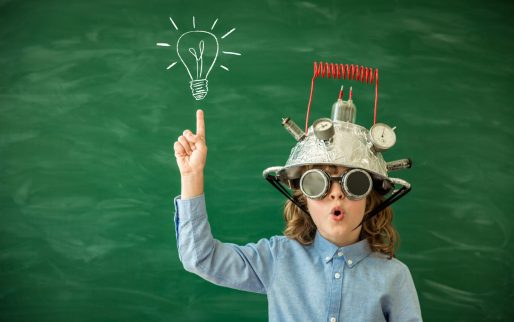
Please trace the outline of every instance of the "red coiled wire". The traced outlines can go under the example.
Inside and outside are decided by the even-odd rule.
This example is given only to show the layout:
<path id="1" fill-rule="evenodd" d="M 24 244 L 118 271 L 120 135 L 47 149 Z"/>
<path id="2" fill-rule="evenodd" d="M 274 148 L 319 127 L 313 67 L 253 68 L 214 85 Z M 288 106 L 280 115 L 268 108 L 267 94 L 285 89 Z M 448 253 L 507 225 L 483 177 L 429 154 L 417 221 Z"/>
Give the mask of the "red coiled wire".
<path id="1" fill-rule="evenodd" d="M 319 62 L 320 63 L 314 62 L 314 71 L 311 83 L 311 87 L 305 126 L 305 133 L 308 133 L 308 124 L 312 99 L 314 88 L 314 82 L 316 78 L 320 76 L 323 78 L 332 78 L 354 80 L 369 84 L 375 84 L 374 118 L 373 124 L 376 124 L 378 97 L 378 83 L 379 79 L 378 74 L 378 69 L 372 69 L 374 68 L 355 65 L 327 63 Z"/>

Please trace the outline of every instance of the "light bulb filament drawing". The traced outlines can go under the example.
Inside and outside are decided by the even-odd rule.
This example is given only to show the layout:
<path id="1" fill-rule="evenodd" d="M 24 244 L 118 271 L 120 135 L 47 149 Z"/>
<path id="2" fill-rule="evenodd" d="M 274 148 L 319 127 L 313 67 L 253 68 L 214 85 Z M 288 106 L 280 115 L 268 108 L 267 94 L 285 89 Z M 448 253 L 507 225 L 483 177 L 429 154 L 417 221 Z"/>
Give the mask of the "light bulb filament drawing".
<path id="1" fill-rule="evenodd" d="M 207 79 L 217 60 L 220 46 L 218 39 L 212 32 L 203 30 L 192 30 L 182 34 L 178 39 L 176 45 L 176 51 L 179 58 L 186 70 L 190 78 L 190 86 L 193 96 L 196 100 L 200 100 L 204 99 L 208 92 L 208 81 Z M 223 54 L 240 56 L 240 53 L 228 51 L 222 51 Z M 167 43 L 159 42 L 156 46 L 168 47 L 172 46 Z M 236 29 L 233 28 L 220 38 L 223 39 Z M 178 28 L 172 18 L 169 18 L 177 32 Z M 177 64 L 177 60 L 167 67 L 168 70 Z M 220 65 L 221 68 L 227 71 L 229 70 L 226 66 Z M 196 24 L 193 16 L 193 29 L 196 29 Z M 211 31 L 214 27 L 218 19 L 212 24 Z"/>
<path id="2" fill-rule="evenodd" d="M 177 54 L 184 66 L 190 78 L 190 86 L 193 96 L 197 100 L 201 100 L 207 95 L 208 89 L 208 82 L 207 78 L 215 63 L 219 52 L 219 44 L 215 35 L 207 31 L 195 30 L 184 33 L 180 36 L 177 42 Z"/>
<path id="3" fill-rule="evenodd" d="M 200 78 L 202 74 L 203 68 L 203 58 L 204 46 L 204 42 L 202 39 L 199 44 L 200 53 L 198 57 L 196 52 L 194 48 L 189 48 L 189 52 L 195 57 L 196 61 L 196 68 L 197 72 L 196 75 L 196 79 Z"/>

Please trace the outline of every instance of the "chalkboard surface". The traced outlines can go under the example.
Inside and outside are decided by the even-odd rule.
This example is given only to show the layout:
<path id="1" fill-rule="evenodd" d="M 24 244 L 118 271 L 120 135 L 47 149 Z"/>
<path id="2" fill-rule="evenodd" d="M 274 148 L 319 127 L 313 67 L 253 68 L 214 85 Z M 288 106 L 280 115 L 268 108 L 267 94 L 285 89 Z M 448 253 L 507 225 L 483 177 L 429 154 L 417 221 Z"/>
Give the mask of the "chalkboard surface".
<path id="1" fill-rule="evenodd" d="M 179 176 L 170 145 L 185 128 L 195 129 L 195 109 L 204 108 L 209 152 L 206 171 L 206 199 L 214 235 L 220 240 L 242 244 L 281 233 L 283 197 L 261 178 L 263 168 L 284 164 L 295 141 L 280 127 L 281 117 L 289 116 L 303 127 L 314 60 L 377 67 L 380 72 L 378 120 L 397 126 L 398 144 L 384 155 L 387 160 L 412 157 L 414 168 L 394 174 L 411 182 L 414 190 L 394 206 L 395 224 L 402 235 L 398 258 L 409 266 L 416 284 L 425 321 L 509 321 L 514 317 L 513 246 L 513 100 L 514 4 L 509 1 L 221 1 L 147 1 L 0 0 L 0 270 L 0 321 L 267 321 L 266 297 L 214 286 L 185 271 L 178 259 L 173 224 L 173 197 L 180 192 Z M 218 58 L 208 77 L 208 95 L 202 100 L 195 100 L 190 89 L 190 78 L 174 50 L 180 35 L 193 29 L 211 31 L 219 42 Z M 328 115 L 341 85 L 352 86 L 358 111 L 356 122 L 367 127 L 372 124 L 374 87 L 354 82 L 317 78 L 310 120 Z"/>

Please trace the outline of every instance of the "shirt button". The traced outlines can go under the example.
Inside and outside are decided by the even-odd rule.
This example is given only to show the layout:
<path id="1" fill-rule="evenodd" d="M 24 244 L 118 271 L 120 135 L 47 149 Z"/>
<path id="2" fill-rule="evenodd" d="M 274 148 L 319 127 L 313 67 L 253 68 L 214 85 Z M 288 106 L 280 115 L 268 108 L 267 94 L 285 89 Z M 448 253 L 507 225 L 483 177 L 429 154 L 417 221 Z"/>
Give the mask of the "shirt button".
<path id="1" fill-rule="evenodd" d="M 348 265 L 352 265 L 353 261 L 351 260 L 349 260 L 347 261 Z"/>
<path id="2" fill-rule="evenodd" d="M 325 256 L 325 261 L 328 261 L 332 258 L 328 256 L 326 258 Z"/>
<path id="3" fill-rule="evenodd" d="M 342 276 L 341 275 L 338 271 L 337 273 L 334 274 L 336 275 L 334 275 L 336 279 L 338 279 Z"/>
<path id="4" fill-rule="evenodd" d="M 338 253 L 339 258 L 340 257 L 344 255 L 345 254 L 341 251 L 339 252 Z"/>
<path id="5" fill-rule="evenodd" d="M 331 317 L 330 320 L 330 322 L 336 322 L 336 318 L 335 317 Z"/>

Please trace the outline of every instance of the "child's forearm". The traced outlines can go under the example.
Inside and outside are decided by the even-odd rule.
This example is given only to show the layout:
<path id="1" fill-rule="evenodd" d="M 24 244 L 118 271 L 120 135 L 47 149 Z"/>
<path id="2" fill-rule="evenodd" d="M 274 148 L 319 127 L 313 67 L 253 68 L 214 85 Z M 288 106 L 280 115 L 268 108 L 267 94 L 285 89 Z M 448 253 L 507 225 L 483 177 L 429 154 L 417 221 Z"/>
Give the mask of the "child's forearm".
<path id="1" fill-rule="evenodd" d="M 204 176 L 203 171 L 199 173 L 194 173 L 186 175 L 181 175 L 181 199 L 189 199 L 200 195 L 204 193 Z"/>
<path id="2" fill-rule="evenodd" d="M 276 252 L 280 244 L 276 238 L 272 241 L 265 239 L 260 240 L 257 244 L 249 244 L 245 246 L 238 246 L 234 244 L 224 243 L 214 239 L 208 220 L 204 194 L 193 199 L 175 198 L 175 218 L 177 245 L 179 257 L 185 269 L 215 284 L 236 289 L 260 293 L 266 293 L 266 289 L 270 287 L 275 260 L 278 256 Z"/>

